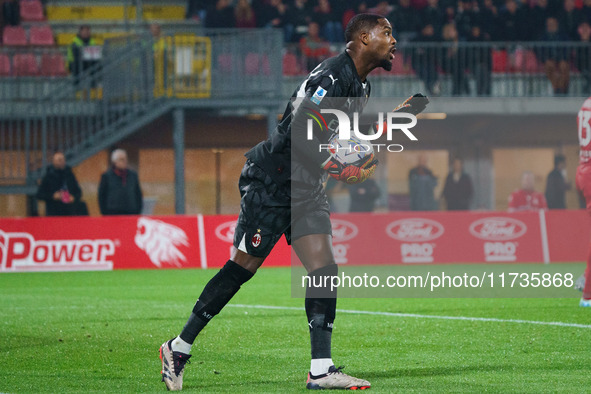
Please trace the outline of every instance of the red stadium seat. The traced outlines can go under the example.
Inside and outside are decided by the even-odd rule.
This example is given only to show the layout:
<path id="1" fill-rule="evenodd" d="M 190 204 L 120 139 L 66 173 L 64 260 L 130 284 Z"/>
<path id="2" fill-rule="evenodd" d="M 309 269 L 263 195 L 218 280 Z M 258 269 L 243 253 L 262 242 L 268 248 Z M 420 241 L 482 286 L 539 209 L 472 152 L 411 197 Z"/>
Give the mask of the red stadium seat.
<path id="1" fill-rule="evenodd" d="M 26 22 L 29 21 L 44 21 L 45 19 L 42 3 L 38 0 L 20 0 L 20 14 L 21 20 Z"/>
<path id="2" fill-rule="evenodd" d="M 257 53 L 247 53 L 245 60 L 245 75 L 270 75 L 270 69 L 269 60 L 266 55 L 261 55 Z"/>
<path id="3" fill-rule="evenodd" d="M 65 66 L 65 61 L 64 57 L 60 54 L 43 54 L 41 60 L 41 66 L 40 71 L 41 75 L 48 76 L 66 76 L 68 73 Z"/>
<path id="4" fill-rule="evenodd" d="M 15 54 L 13 57 L 13 66 L 14 74 L 18 76 L 35 76 L 39 75 L 39 70 L 36 57 L 33 53 L 23 53 L 21 54 Z"/>
<path id="5" fill-rule="evenodd" d="M 302 70 L 299 63 L 298 64 L 298 59 L 296 55 L 291 53 L 286 53 L 283 57 L 283 74 L 287 76 L 302 75 Z"/>
<path id="6" fill-rule="evenodd" d="M 5 26 L 3 32 L 3 44 L 10 46 L 24 46 L 28 45 L 27 40 L 25 29 L 21 26 Z"/>
<path id="7" fill-rule="evenodd" d="M 10 76 L 11 74 L 11 70 L 10 59 L 8 55 L 4 54 L 0 54 L 0 76 Z"/>
<path id="8" fill-rule="evenodd" d="M 29 41 L 30 45 L 43 46 L 51 46 L 55 45 L 55 43 L 52 28 L 48 25 L 41 26 L 31 26 L 29 33 L 30 38 Z"/>
<path id="9" fill-rule="evenodd" d="M 496 73 L 504 73 L 508 71 L 508 56 L 506 50 L 492 50 L 492 71 Z"/>

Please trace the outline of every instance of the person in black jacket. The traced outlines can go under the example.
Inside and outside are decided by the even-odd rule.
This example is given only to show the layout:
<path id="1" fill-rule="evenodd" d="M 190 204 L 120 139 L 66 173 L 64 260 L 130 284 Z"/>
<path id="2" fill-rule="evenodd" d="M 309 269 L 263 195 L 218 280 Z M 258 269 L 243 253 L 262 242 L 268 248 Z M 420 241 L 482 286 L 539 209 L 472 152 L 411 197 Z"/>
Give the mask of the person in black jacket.
<path id="1" fill-rule="evenodd" d="M 111 157 L 112 167 L 102 175 L 99 187 L 98 196 L 101 214 L 106 215 L 136 215 L 141 213 L 143 206 L 143 198 L 137 173 L 127 167 L 128 163 L 126 151 L 121 149 L 117 149 L 112 152 Z"/>
<path id="2" fill-rule="evenodd" d="M 363 183 L 358 184 L 348 185 L 350 196 L 350 212 L 374 212 L 376 200 L 380 197 L 380 189 L 376 181 L 370 178 Z"/>
<path id="3" fill-rule="evenodd" d="M 472 182 L 468 174 L 463 171 L 463 164 L 461 159 L 457 158 L 453 161 L 452 169 L 446 179 L 442 196 L 446 201 L 448 211 L 449 210 L 468 210 L 473 194 L 473 189 Z"/>
<path id="4" fill-rule="evenodd" d="M 566 168 L 566 160 L 564 156 L 558 153 L 554 158 L 554 169 L 548 174 L 545 194 L 547 202 L 548 209 L 566 209 L 565 192 L 570 189 L 570 185 L 566 180 L 564 175 Z"/>
<path id="5" fill-rule="evenodd" d="M 66 165 L 65 155 L 61 152 L 56 152 L 52 158 L 52 164 L 48 166 L 45 174 L 42 180 L 36 195 L 38 199 L 45 201 L 46 205 L 46 216 L 69 216 L 77 214 L 77 207 L 80 202 L 82 191 L 70 167 Z"/>

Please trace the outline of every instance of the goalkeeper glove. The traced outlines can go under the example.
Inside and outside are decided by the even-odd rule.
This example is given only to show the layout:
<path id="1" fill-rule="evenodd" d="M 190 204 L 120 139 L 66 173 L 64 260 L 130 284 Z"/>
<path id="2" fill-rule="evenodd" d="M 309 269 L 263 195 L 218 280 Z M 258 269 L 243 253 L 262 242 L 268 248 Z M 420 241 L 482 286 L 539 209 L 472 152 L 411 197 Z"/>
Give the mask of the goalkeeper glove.
<path id="1" fill-rule="evenodd" d="M 409 113 L 415 115 L 415 116 L 425 110 L 426 107 L 429 102 L 429 98 L 420 93 L 417 93 L 406 100 L 401 104 L 396 107 L 392 112 L 400 112 Z"/>
<path id="2" fill-rule="evenodd" d="M 373 153 L 367 157 L 365 161 L 361 166 L 347 165 L 346 166 L 339 162 L 334 158 L 331 157 L 328 162 L 324 165 L 323 169 L 327 171 L 331 176 L 340 181 L 342 181 L 348 184 L 357 184 L 363 182 L 373 175 L 377 166 L 378 162 Z"/>

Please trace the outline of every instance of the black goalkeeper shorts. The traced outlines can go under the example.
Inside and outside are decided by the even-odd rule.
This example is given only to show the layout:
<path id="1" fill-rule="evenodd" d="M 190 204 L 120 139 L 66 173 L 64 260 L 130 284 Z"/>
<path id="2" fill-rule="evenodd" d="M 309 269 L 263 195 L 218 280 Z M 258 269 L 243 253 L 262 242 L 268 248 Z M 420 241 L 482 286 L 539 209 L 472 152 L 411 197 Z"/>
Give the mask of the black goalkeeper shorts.
<path id="1" fill-rule="evenodd" d="M 275 182 L 257 165 L 247 160 L 240 177 L 239 186 L 241 197 L 241 208 L 234 236 L 234 247 L 250 255 L 266 258 L 283 234 L 289 245 L 293 239 L 312 234 L 332 234 L 328 203 L 324 188 L 320 185 L 307 193 L 305 199 L 298 199 L 296 203 L 290 197 L 290 190 L 285 189 L 291 185 L 282 187 Z"/>

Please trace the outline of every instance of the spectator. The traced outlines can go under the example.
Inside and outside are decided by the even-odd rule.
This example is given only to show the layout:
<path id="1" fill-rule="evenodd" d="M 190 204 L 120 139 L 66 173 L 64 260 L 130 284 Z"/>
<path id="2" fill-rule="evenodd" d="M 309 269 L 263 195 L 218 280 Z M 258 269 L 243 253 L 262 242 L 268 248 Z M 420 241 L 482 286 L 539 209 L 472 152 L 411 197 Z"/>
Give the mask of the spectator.
<path id="1" fill-rule="evenodd" d="M 576 39 L 577 35 L 577 28 L 581 20 L 581 11 L 575 9 L 575 0 L 564 0 L 563 7 L 558 17 L 559 25 L 564 35 L 567 40 L 572 40 Z"/>
<path id="2" fill-rule="evenodd" d="M 380 196 L 380 190 L 376 182 L 373 178 L 368 178 L 365 182 L 348 186 L 350 195 L 350 212 L 373 212 L 375 208 L 375 202 Z"/>
<path id="3" fill-rule="evenodd" d="M 73 39 L 71 44 L 68 48 L 67 57 L 68 66 L 70 71 L 74 77 L 74 81 L 75 85 L 78 85 L 80 81 L 80 75 L 81 73 L 97 66 L 99 60 L 85 49 L 88 47 L 98 46 L 96 42 L 91 36 L 91 29 L 89 25 L 82 25 L 79 29 L 78 33 Z M 96 81 L 93 77 L 92 83 L 92 87 L 96 85 Z"/>
<path id="4" fill-rule="evenodd" d="M 469 94 L 469 90 L 466 78 L 465 71 L 467 64 L 464 49 L 458 46 L 459 39 L 457 29 L 453 23 L 449 23 L 443 27 L 442 34 L 444 42 L 449 45 L 443 46 L 443 56 L 441 57 L 442 67 L 443 71 L 451 75 L 452 81 L 452 95 L 457 96 L 464 94 Z"/>
<path id="5" fill-rule="evenodd" d="M 368 10 L 368 12 L 386 17 L 394 10 L 394 7 L 387 2 L 389 1 L 379 1 L 376 5 Z M 434 1 L 438 1 L 436 0 L 431 0 Z"/>
<path id="6" fill-rule="evenodd" d="M 330 56 L 329 43 L 319 36 L 319 25 L 315 22 L 310 22 L 308 26 L 308 32 L 307 36 L 301 38 L 300 43 L 300 49 L 302 53 L 306 58 L 306 63 L 308 71 L 310 71 L 317 65 L 325 59 Z"/>
<path id="7" fill-rule="evenodd" d="M 102 215 L 123 215 L 127 214 L 132 215 L 141 213 L 143 206 L 143 199 L 138 177 L 137 173 L 128 168 L 128 163 L 126 151 L 121 149 L 117 149 L 112 152 L 111 157 L 112 167 L 102 174 L 98 192 L 99 206 Z"/>
<path id="8" fill-rule="evenodd" d="M 515 0 L 506 0 L 505 7 L 500 13 L 499 20 L 499 35 L 497 38 L 502 41 L 521 41 L 527 39 L 527 34 L 529 27 L 529 23 L 525 14 L 522 8 L 520 8 Z"/>
<path id="9" fill-rule="evenodd" d="M 257 16 L 257 26 L 260 27 L 283 28 L 288 16 L 286 13 L 288 7 L 280 0 L 270 0 L 269 4 L 261 1 L 252 5 Z"/>
<path id="10" fill-rule="evenodd" d="M 444 16 L 442 11 L 439 5 L 439 0 L 428 0 L 427 7 L 421 10 L 421 15 L 420 19 L 422 24 L 428 25 L 432 25 L 435 31 L 441 31 L 443 24 Z"/>
<path id="11" fill-rule="evenodd" d="M 2 16 L 3 14 L 4 25 L 16 26 L 20 24 L 20 8 L 18 0 L 5 0 L 2 4 Z"/>
<path id="12" fill-rule="evenodd" d="M 234 10 L 234 14 L 237 28 L 252 28 L 256 27 L 256 18 L 253 9 L 248 0 L 238 0 L 236 6 Z"/>
<path id="13" fill-rule="evenodd" d="M 52 158 L 52 162 L 47 168 L 36 195 L 38 199 L 45 201 L 46 207 L 46 216 L 71 216 L 80 213 L 79 206 L 82 192 L 77 180 L 71 169 L 66 163 L 65 157 L 62 152 L 56 152 Z"/>
<path id="14" fill-rule="evenodd" d="M 574 59 L 576 68 L 578 69 L 582 76 L 584 81 L 583 92 L 587 94 L 591 93 L 591 27 L 588 22 L 583 22 L 578 27 L 577 32 L 579 40 L 582 45 L 575 48 L 575 57 Z"/>
<path id="15" fill-rule="evenodd" d="M 472 4 L 472 0 L 459 0 L 458 3 L 458 8 L 456 14 L 456 18 L 455 22 L 458 33 L 459 38 L 465 40 L 468 36 L 470 32 L 472 25 L 476 22 L 477 15 Z"/>
<path id="16" fill-rule="evenodd" d="M 485 41 L 497 41 L 502 34 L 499 31 L 499 19 L 498 10 L 492 0 L 484 0 L 482 10 L 481 8 L 479 12 L 475 21 L 476 25 L 480 26 L 481 30 L 481 35 Z"/>
<path id="17" fill-rule="evenodd" d="M 545 209 L 547 208 L 546 199 L 542 193 L 535 191 L 534 185 L 535 183 L 535 178 L 532 172 L 527 171 L 523 173 L 521 183 L 521 189 L 514 191 L 509 197 L 509 201 L 508 208 L 509 212 Z"/>
<path id="18" fill-rule="evenodd" d="M 546 30 L 541 40 L 547 42 L 547 46 L 538 49 L 538 58 L 544 65 L 545 72 L 552 85 L 555 95 L 563 95 L 568 93 L 570 74 L 570 65 L 568 61 L 568 55 L 566 50 L 558 43 L 567 40 L 567 37 L 560 32 L 557 18 L 551 17 L 546 20 Z"/>
<path id="19" fill-rule="evenodd" d="M 539 39 L 543 35 L 545 30 L 546 20 L 552 15 L 549 8 L 548 4 L 548 0 L 536 0 L 535 6 L 530 10 L 529 14 L 529 18 L 531 22 L 531 26 L 530 33 L 527 39 L 535 40 Z"/>
<path id="20" fill-rule="evenodd" d="M 432 172 L 427 166 L 427 158 L 424 154 L 420 154 L 418 161 L 418 165 L 410 170 L 409 175 L 410 205 L 412 211 L 425 211 L 436 210 L 437 208 L 434 196 L 434 189 L 437 183 L 437 179 Z"/>
<path id="21" fill-rule="evenodd" d="M 478 43 L 482 43 L 485 45 L 474 46 L 470 46 L 465 49 L 467 64 L 475 79 L 476 83 L 477 96 L 489 96 L 491 92 L 492 55 L 490 47 L 486 45 L 486 40 L 483 36 L 480 26 L 476 25 L 472 27 L 468 42 Z"/>
<path id="22" fill-rule="evenodd" d="M 410 6 L 410 0 L 399 0 L 399 4 L 394 9 L 388 18 L 392 24 L 396 39 L 401 38 L 401 40 L 405 38 L 410 39 L 416 38 L 416 35 L 420 25 L 417 11 Z"/>
<path id="23" fill-rule="evenodd" d="M 319 23 L 322 35 L 327 41 L 338 43 L 342 42 L 344 34 L 342 24 L 342 16 L 333 8 L 328 0 L 318 0 L 318 4 L 314 9 L 315 14 L 313 19 Z"/>
<path id="24" fill-rule="evenodd" d="M 290 8 L 287 17 L 286 23 L 293 32 L 289 42 L 299 42 L 300 38 L 306 34 L 308 27 L 308 25 L 312 20 L 311 16 L 312 12 L 310 8 L 308 0 L 294 0 L 293 4 Z"/>
<path id="25" fill-rule="evenodd" d="M 566 180 L 566 159 L 564 155 L 557 154 L 554 158 L 554 168 L 548 175 L 547 179 L 545 195 L 547 203 L 549 209 L 566 209 L 566 202 L 565 195 L 566 191 L 570 189 L 570 185 Z"/>
<path id="26" fill-rule="evenodd" d="M 447 210 L 468 210 L 473 194 L 473 188 L 471 178 L 463 170 L 463 163 L 461 159 L 457 158 L 453 162 L 452 169 L 446 179 L 442 196 L 446 200 Z"/>
<path id="27" fill-rule="evenodd" d="M 207 10 L 205 21 L 205 27 L 210 28 L 232 28 L 236 26 L 236 22 L 234 16 L 234 10 L 231 4 L 231 0 L 217 0 L 215 6 L 211 7 Z"/>
<path id="28" fill-rule="evenodd" d="M 215 6 L 216 0 L 188 0 L 187 4 L 186 15 L 186 19 L 192 19 L 196 21 L 201 21 L 205 19 L 207 10 Z"/>
<path id="29" fill-rule="evenodd" d="M 420 35 L 415 41 L 419 43 L 415 48 L 414 52 L 411 58 L 412 65 L 418 76 L 422 80 L 429 95 L 434 96 L 438 96 L 440 93 L 440 88 L 437 69 L 438 53 L 438 49 L 435 45 L 427 46 L 421 44 L 425 42 L 434 42 L 439 41 L 435 33 L 434 27 L 431 25 L 425 25 L 422 29 Z"/>
<path id="30" fill-rule="evenodd" d="M 581 23 L 583 22 L 587 22 L 587 23 L 591 22 L 591 0 L 583 0 L 583 6 L 581 12 L 582 19 Z"/>

